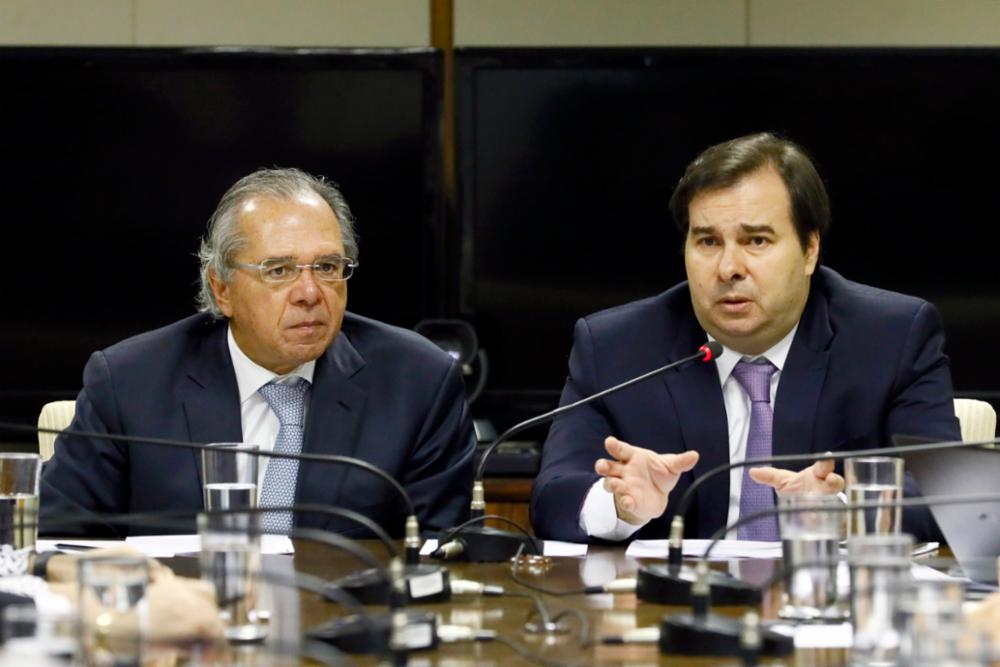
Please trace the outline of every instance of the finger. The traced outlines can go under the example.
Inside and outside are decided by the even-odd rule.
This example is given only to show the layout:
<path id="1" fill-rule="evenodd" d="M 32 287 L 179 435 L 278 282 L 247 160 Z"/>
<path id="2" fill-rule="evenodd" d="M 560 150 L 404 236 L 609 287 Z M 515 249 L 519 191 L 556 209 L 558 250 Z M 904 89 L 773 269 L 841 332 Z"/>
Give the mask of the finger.
<path id="1" fill-rule="evenodd" d="M 636 505 L 635 501 L 631 496 L 626 494 L 618 497 L 618 506 L 623 510 L 630 513 L 634 511 Z"/>
<path id="2" fill-rule="evenodd" d="M 603 476 L 618 477 L 623 477 L 625 473 L 625 468 L 622 464 L 615 461 L 611 461 L 604 459 L 599 459 L 595 465 L 595 471 Z"/>
<path id="3" fill-rule="evenodd" d="M 842 492 L 846 485 L 843 477 L 831 471 L 822 481 L 825 493 L 834 494 Z"/>
<path id="4" fill-rule="evenodd" d="M 691 450 L 681 454 L 671 455 L 662 455 L 663 460 L 670 472 L 677 475 L 690 470 L 697 464 L 700 456 L 697 451 Z"/>
<path id="5" fill-rule="evenodd" d="M 765 466 L 767 467 L 751 468 L 748 472 L 750 478 L 759 484 L 770 486 L 778 490 L 782 490 L 790 484 L 796 477 L 796 473 L 786 470 Z"/>
<path id="6" fill-rule="evenodd" d="M 612 493 L 616 495 L 626 494 L 630 488 L 628 486 L 622 479 L 611 477 L 605 478 L 605 488 Z"/>
<path id="7" fill-rule="evenodd" d="M 823 480 L 834 471 L 834 461 L 831 459 L 824 459 L 815 462 L 811 467 L 813 475 L 818 479 Z"/>
<path id="8" fill-rule="evenodd" d="M 627 443 L 609 435 L 605 440 L 605 450 L 614 458 L 621 462 L 626 463 L 632 458 L 635 448 Z"/>

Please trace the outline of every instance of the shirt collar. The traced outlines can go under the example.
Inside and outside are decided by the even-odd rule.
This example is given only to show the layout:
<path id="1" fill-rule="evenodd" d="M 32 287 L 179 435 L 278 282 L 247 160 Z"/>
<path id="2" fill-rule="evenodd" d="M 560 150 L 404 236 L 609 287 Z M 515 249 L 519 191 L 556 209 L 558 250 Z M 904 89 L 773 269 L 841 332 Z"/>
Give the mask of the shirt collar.
<path id="1" fill-rule="evenodd" d="M 244 353 L 235 340 L 230 327 L 227 327 L 227 341 L 237 381 L 241 404 L 256 394 L 261 387 L 273 381 L 280 383 L 295 377 L 301 377 L 311 384 L 313 379 L 315 367 L 315 360 L 304 363 L 286 375 L 278 375 L 254 362 Z"/>
<path id="2" fill-rule="evenodd" d="M 719 374 L 720 383 L 724 384 L 731 374 L 737 363 L 742 360 L 753 361 L 764 357 L 773 364 L 780 372 L 783 368 L 790 350 L 791 345 L 798 327 L 798 321 L 788 334 L 762 354 L 753 356 L 744 355 L 723 345 L 723 352 L 716 360 L 716 367 Z M 710 340 L 714 340 L 711 336 L 707 336 Z"/>

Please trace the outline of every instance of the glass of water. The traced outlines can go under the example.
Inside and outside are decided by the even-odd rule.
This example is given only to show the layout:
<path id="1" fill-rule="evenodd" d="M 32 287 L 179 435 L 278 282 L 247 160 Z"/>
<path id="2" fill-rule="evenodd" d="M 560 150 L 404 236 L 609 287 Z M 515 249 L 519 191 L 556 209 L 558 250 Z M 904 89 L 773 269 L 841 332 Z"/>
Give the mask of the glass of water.
<path id="1" fill-rule="evenodd" d="M 0 575 L 18 575 L 26 573 L 30 554 L 34 551 L 37 535 L 39 480 L 41 466 L 40 458 L 37 454 L 17 453 L 0 453 Z"/>
<path id="2" fill-rule="evenodd" d="M 798 511 L 779 514 L 785 572 L 784 583 L 783 606 L 779 613 L 782 618 L 820 622 L 845 619 L 847 615 L 846 604 L 838 596 L 837 577 L 841 520 L 843 512 L 843 502 L 836 495 L 802 495 L 779 498 L 779 506 L 784 509 L 793 509 Z"/>
<path id="3" fill-rule="evenodd" d="M 968 660 L 967 647 L 963 646 L 964 623 L 962 608 L 965 591 L 963 582 L 956 580 L 944 581 L 914 581 L 905 587 L 896 605 L 896 627 L 901 630 L 900 663 L 914 667 L 939 667 L 947 665 L 976 664 L 974 660 Z"/>
<path id="4" fill-rule="evenodd" d="M 226 625 L 226 638 L 238 642 L 252 642 L 264 639 L 267 633 L 267 628 L 259 623 L 255 609 L 258 598 L 261 567 L 261 539 L 259 514 L 250 513 L 213 514 L 203 513 L 198 516 L 198 527 L 201 543 L 200 565 L 202 579 L 213 583 L 216 593 L 216 599 L 222 618 Z"/>
<path id="5" fill-rule="evenodd" d="M 845 479 L 848 504 L 865 503 L 892 503 L 902 500 L 904 462 L 902 458 L 892 457 L 873 456 L 848 458 L 845 462 Z M 852 511 L 848 513 L 848 536 L 899 534 L 901 530 L 901 507 L 895 506 Z"/>
<path id="6" fill-rule="evenodd" d="M 205 509 L 212 510 L 253 508 L 257 506 L 258 492 L 258 446 L 239 443 L 212 443 L 202 450 L 202 463 Z M 237 448 L 253 450 L 253 453 L 232 451 Z"/>
<path id="7" fill-rule="evenodd" d="M 26 605 L 15 604 L 4 607 L 0 613 L 0 621 L 5 650 L 17 649 L 18 655 L 26 656 L 33 653 L 44 665 L 47 658 L 55 658 L 69 661 L 75 659 L 77 644 L 77 618 L 67 602 L 65 608 L 54 608 L 39 609 L 34 604 Z M 0 657 L 0 665 L 5 661 Z"/>
<path id="8" fill-rule="evenodd" d="M 80 644 L 85 664 L 100 667 L 140 666 L 142 661 L 142 642 L 148 627 L 148 605 L 146 594 L 150 576 L 146 557 L 117 557 L 80 558 L 79 565 L 79 596 Z"/>
<path id="9" fill-rule="evenodd" d="M 901 630 L 897 625 L 899 602 L 911 581 L 910 562 L 914 539 L 909 534 L 856 536 L 848 538 L 848 558 L 850 570 L 853 636 L 853 645 L 850 655 L 850 664 L 868 667 L 889 667 L 898 664 Z"/>

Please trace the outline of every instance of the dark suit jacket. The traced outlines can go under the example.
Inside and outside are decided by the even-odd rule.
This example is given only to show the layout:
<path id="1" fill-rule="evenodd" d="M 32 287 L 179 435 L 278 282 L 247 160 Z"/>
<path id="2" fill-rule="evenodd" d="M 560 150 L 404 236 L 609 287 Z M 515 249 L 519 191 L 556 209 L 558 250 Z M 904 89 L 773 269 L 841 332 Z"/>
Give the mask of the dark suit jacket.
<path id="1" fill-rule="evenodd" d="M 340 334 L 316 364 L 303 445 L 305 453 L 346 455 L 365 459 L 399 479 L 412 497 L 423 530 L 451 527 L 468 515 L 475 445 L 462 383 L 456 364 L 449 356 L 418 334 L 347 313 Z M 84 388 L 78 397 L 72 429 L 177 439 L 201 443 L 243 440 L 236 378 L 227 344 L 225 323 L 198 314 L 163 328 L 131 338 L 93 355 L 84 369 Z M 72 437 L 59 437 L 55 455 L 43 471 L 41 492 L 42 530 L 50 534 L 108 533 L 99 520 L 91 523 L 57 523 L 58 514 L 82 508 L 99 514 L 203 509 L 199 451 Z M 404 508 L 391 487 L 370 473 L 343 465 L 301 462 L 296 501 L 346 507 L 365 514 L 396 534 L 401 534 Z M 295 524 L 356 533 L 356 526 L 318 515 L 299 515 Z M 114 531 L 135 534 L 182 532 L 178 526 L 140 525 Z"/>
<path id="2" fill-rule="evenodd" d="M 810 295 L 780 378 L 774 406 L 773 455 L 887 447 L 893 434 L 914 434 L 942 440 L 960 439 L 940 316 L 931 304 L 918 299 L 850 282 L 830 269 L 820 267 L 812 280 Z M 697 449 L 701 458 L 692 472 L 682 475 L 664 515 L 645 526 L 636 536 L 666 538 L 677 500 L 696 476 L 729 461 L 728 427 L 717 369 L 710 363 L 691 366 L 646 381 L 564 415 L 553 423 L 543 450 L 542 467 L 533 488 L 531 514 L 535 531 L 544 538 L 583 541 L 590 539 L 579 529 L 579 513 L 585 496 L 598 477 L 592 468 L 597 458 L 604 456 L 603 439 L 609 435 L 667 454 Z M 707 340 L 694 315 L 686 282 L 657 296 L 594 314 L 577 322 L 569 374 L 560 403 L 564 405 L 690 354 Z M 700 487 L 685 522 L 689 536 L 707 537 L 727 521 L 730 476 L 722 473 Z M 937 534 L 928 511 L 904 513 L 904 530 L 924 538 Z"/>

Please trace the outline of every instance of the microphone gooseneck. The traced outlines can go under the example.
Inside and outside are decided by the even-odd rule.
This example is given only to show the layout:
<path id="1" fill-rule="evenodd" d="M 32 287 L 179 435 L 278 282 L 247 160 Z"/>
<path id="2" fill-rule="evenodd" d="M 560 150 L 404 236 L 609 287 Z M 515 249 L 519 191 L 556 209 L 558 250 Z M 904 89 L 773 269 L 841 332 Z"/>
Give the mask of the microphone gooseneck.
<path id="1" fill-rule="evenodd" d="M 708 545 L 695 567 L 699 575 L 691 587 L 692 613 L 669 615 L 662 620 L 660 631 L 661 652 L 690 655 L 735 655 L 746 648 L 741 644 L 741 635 L 746 629 L 731 618 L 717 616 L 710 613 L 711 594 L 705 590 L 703 577 L 707 576 L 709 559 L 714 548 L 729 532 L 759 519 L 781 515 L 821 511 L 838 513 L 887 508 L 927 507 L 992 502 L 1000 501 L 1000 493 L 986 493 L 948 496 L 934 496 L 888 501 L 871 501 L 833 505 L 805 505 L 793 507 L 776 507 L 751 513 L 714 532 Z M 791 638 L 764 627 L 759 627 L 759 652 L 768 655 L 784 655 L 795 649 Z M 760 591 L 768 589 L 772 584 L 798 568 L 828 564 L 832 561 L 818 561 L 814 563 L 786 564 L 764 583 L 753 587 Z"/>
<path id="2" fill-rule="evenodd" d="M 680 565 L 683 557 L 682 546 L 685 516 L 697 489 L 708 480 L 718 475 L 740 467 L 765 466 L 780 463 L 791 463 L 814 462 L 824 460 L 842 460 L 853 457 L 892 454 L 897 455 L 919 452 L 992 445 L 1000 444 L 1000 438 L 978 441 L 950 441 L 914 444 L 870 449 L 834 452 L 781 455 L 751 459 L 723 464 L 713 468 L 696 478 L 680 497 L 675 514 L 671 521 L 668 560 L 672 565 Z"/>
<path id="3" fill-rule="evenodd" d="M 710 341 L 700 347 L 696 353 L 628 380 L 576 401 L 516 424 L 505 431 L 490 444 L 481 456 L 476 475 L 476 482 L 483 480 L 486 461 L 496 448 L 511 437 L 532 427 L 546 422 L 586 404 L 673 369 L 682 367 L 694 361 L 702 361 L 707 362 L 715 359 L 721 355 L 723 347 L 717 341 Z"/>
<path id="4" fill-rule="evenodd" d="M 722 345 L 715 341 L 710 341 L 700 347 L 696 353 L 545 413 L 516 424 L 499 435 L 486 449 L 480 458 L 473 486 L 470 512 L 472 519 L 481 519 L 485 513 L 485 493 L 483 479 L 487 460 L 497 447 L 514 436 L 530 428 L 547 422 L 567 412 L 673 369 L 679 368 L 696 361 L 711 361 L 722 353 Z M 443 540 L 434 557 L 445 558 L 463 557 L 482 562 L 497 562 L 509 559 L 524 542 L 522 536 L 509 532 L 486 527 L 482 528 L 463 528 L 464 544 L 455 539 Z M 458 529 L 452 529 L 447 533 L 453 537 L 459 533 Z"/>
<path id="5" fill-rule="evenodd" d="M 406 550 L 406 562 L 410 564 L 418 563 L 420 558 L 419 553 L 422 543 L 418 521 L 413 503 L 405 489 L 392 475 L 365 460 L 341 455 L 303 453 L 295 454 L 272 451 L 262 451 L 246 447 L 227 448 L 227 452 L 248 454 L 252 456 L 354 466 L 378 477 L 394 489 L 405 505 L 407 514 L 404 527 L 404 546 Z M 0 421 L 0 428 L 16 432 L 43 433 L 58 435 L 64 435 L 126 443 L 130 446 L 135 443 L 176 448 L 202 450 L 208 448 L 208 444 L 159 437 L 126 435 L 77 430 L 67 428 L 62 430 Z"/>

